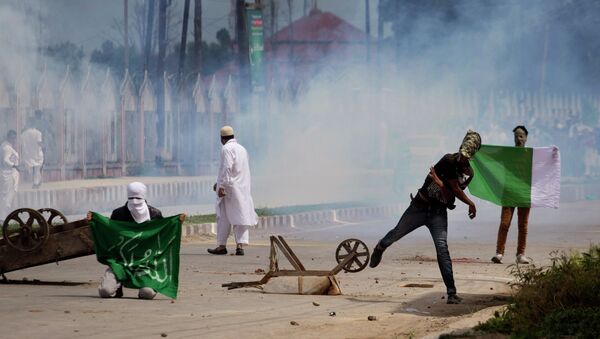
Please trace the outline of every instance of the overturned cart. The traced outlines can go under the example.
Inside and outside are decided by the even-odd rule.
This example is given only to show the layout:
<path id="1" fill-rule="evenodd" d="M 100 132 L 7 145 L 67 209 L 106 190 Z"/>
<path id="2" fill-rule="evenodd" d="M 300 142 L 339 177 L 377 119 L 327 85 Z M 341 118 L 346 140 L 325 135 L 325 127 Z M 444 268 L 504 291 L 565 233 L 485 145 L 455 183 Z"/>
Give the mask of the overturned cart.
<path id="1" fill-rule="evenodd" d="M 282 236 L 270 236 L 270 261 L 269 270 L 262 279 L 258 281 L 236 282 L 222 284 L 222 286 L 231 289 L 250 287 L 258 288 L 266 292 L 277 293 L 310 294 L 317 294 L 338 295 L 342 293 L 335 275 L 343 270 L 347 272 L 359 272 L 367 266 L 370 257 L 368 247 L 359 239 L 348 239 L 341 242 L 336 249 L 335 257 L 338 264 L 332 270 L 306 270 L 302 263 Z M 280 269 L 277 254 L 279 250 L 286 258 L 294 269 Z"/>
<path id="2" fill-rule="evenodd" d="M 68 222 L 66 217 L 60 212 L 54 209 L 48 208 L 37 210 L 26 208 L 21 208 L 12 212 L 6 217 L 2 226 L 2 237 L 0 241 L 0 273 L 4 277 L 5 273 L 21 269 L 88 255 L 94 254 L 94 247 L 90 228 L 87 219 L 72 222 Z"/>

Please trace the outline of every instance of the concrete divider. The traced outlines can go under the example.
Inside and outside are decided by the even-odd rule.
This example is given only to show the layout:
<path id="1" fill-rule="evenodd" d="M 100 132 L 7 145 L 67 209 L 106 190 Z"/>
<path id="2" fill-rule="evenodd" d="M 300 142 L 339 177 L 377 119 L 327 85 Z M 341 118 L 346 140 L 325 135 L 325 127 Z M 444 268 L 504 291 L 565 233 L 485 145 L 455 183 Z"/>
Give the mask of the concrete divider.
<path id="1" fill-rule="evenodd" d="M 289 215 L 261 216 L 256 228 L 263 230 L 284 227 L 294 228 L 298 227 L 317 226 L 332 225 L 359 220 L 379 218 L 399 217 L 402 210 L 402 205 L 388 205 L 390 206 L 366 207 L 357 207 L 342 209 L 307 212 Z M 185 236 L 209 234 L 216 235 L 216 223 L 205 223 L 203 224 L 194 224 L 185 226 L 181 235 Z"/>
<path id="2" fill-rule="evenodd" d="M 19 191 L 13 209 L 26 207 L 36 209 L 51 207 L 58 210 L 66 215 L 83 213 L 88 210 L 111 210 L 126 203 L 126 186 L 122 184 L 112 184 L 112 185 L 75 188 L 57 188 Z M 146 184 L 148 188 L 147 199 L 152 205 L 158 206 L 165 205 L 169 206 L 193 203 L 201 201 L 212 201 L 213 195 L 212 187 L 214 179 L 206 178 L 191 178 L 186 181 L 151 183 Z"/>

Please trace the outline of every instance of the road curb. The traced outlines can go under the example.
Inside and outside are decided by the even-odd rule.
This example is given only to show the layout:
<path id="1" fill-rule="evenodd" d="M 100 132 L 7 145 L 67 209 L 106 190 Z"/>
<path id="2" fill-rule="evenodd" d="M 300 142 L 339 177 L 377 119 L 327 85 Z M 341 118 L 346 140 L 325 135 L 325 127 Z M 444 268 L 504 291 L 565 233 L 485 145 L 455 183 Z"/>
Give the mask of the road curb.
<path id="1" fill-rule="evenodd" d="M 260 230 L 284 227 L 296 228 L 294 227 L 331 225 L 348 222 L 377 218 L 386 218 L 395 216 L 399 216 L 402 211 L 402 205 L 397 204 L 393 205 L 360 207 L 315 211 L 285 215 L 263 216 L 259 217 L 259 221 L 255 229 L 262 229 Z M 182 236 L 207 235 L 216 235 L 216 223 L 204 223 L 200 224 L 192 224 L 183 226 Z"/>

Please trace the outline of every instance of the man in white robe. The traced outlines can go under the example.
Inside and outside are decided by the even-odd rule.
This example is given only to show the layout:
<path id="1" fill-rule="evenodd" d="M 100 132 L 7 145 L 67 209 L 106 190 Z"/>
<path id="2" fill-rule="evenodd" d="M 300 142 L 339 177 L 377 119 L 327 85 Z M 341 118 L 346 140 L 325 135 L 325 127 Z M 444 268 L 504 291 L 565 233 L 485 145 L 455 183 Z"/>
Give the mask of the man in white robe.
<path id="1" fill-rule="evenodd" d="M 236 246 L 236 255 L 244 255 L 243 246 L 249 244 L 249 227 L 255 226 L 259 219 L 254 209 L 254 205 L 251 193 L 251 178 L 247 150 L 235 140 L 233 129 L 229 126 L 223 126 L 220 131 L 222 147 L 217 182 L 214 187 L 217 194 L 216 212 L 217 218 L 217 248 L 208 250 L 209 253 L 219 255 L 227 254 L 226 243 L 233 227 Z"/>
<path id="2" fill-rule="evenodd" d="M 24 130 L 21 135 L 21 162 L 28 170 L 32 183 L 32 188 L 36 189 L 40 187 L 42 179 L 41 176 L 41 170 L 44 160 L 44 155 L 42 147 L 42 134 L 39 130 L 32 126 Z"/>
<path id="3" fill-rule="evenodd" d="M 11 211 L 12 205 L 18 189 L 19 177 L 18 164 L 19 166 L 19 156 L 16 150 L 16 139 L 17 135 L 14 130 L 10 130 L 7 134 L 6 140 L 0 145 L 0 220 L 4 220 Z"/>

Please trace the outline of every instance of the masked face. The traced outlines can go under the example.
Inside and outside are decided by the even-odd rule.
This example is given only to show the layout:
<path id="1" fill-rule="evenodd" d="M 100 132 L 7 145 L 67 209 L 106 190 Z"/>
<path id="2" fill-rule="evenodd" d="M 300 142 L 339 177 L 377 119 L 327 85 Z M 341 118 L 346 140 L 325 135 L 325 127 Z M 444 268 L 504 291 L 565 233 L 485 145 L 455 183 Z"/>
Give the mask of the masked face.
<path id="1" fill-rule="evenodd" d="M 131 197 L 127 199 L 132 204 L 136 206 L 142 205 L 146 202 L 145 199 L 137 197 Z"/>
<path id="2" fill-rule="evenodd" d="M 514 138 L 515 146 L 520 147 L 524 147 L 526 143 L 527 139 L 527 135 L 526 134 L 523 130 L 519 128 L 514 133 Z"/>
<path id="3" fill-rule="evenodd" d="M 480 135 L 476 132 L 469 130 L 463 139 L 463 140 L 459 149 L 459 153 L 464 157 L 468 159 L 472 158 L 479 149 L 481 145 L 481 139 Z"/>

